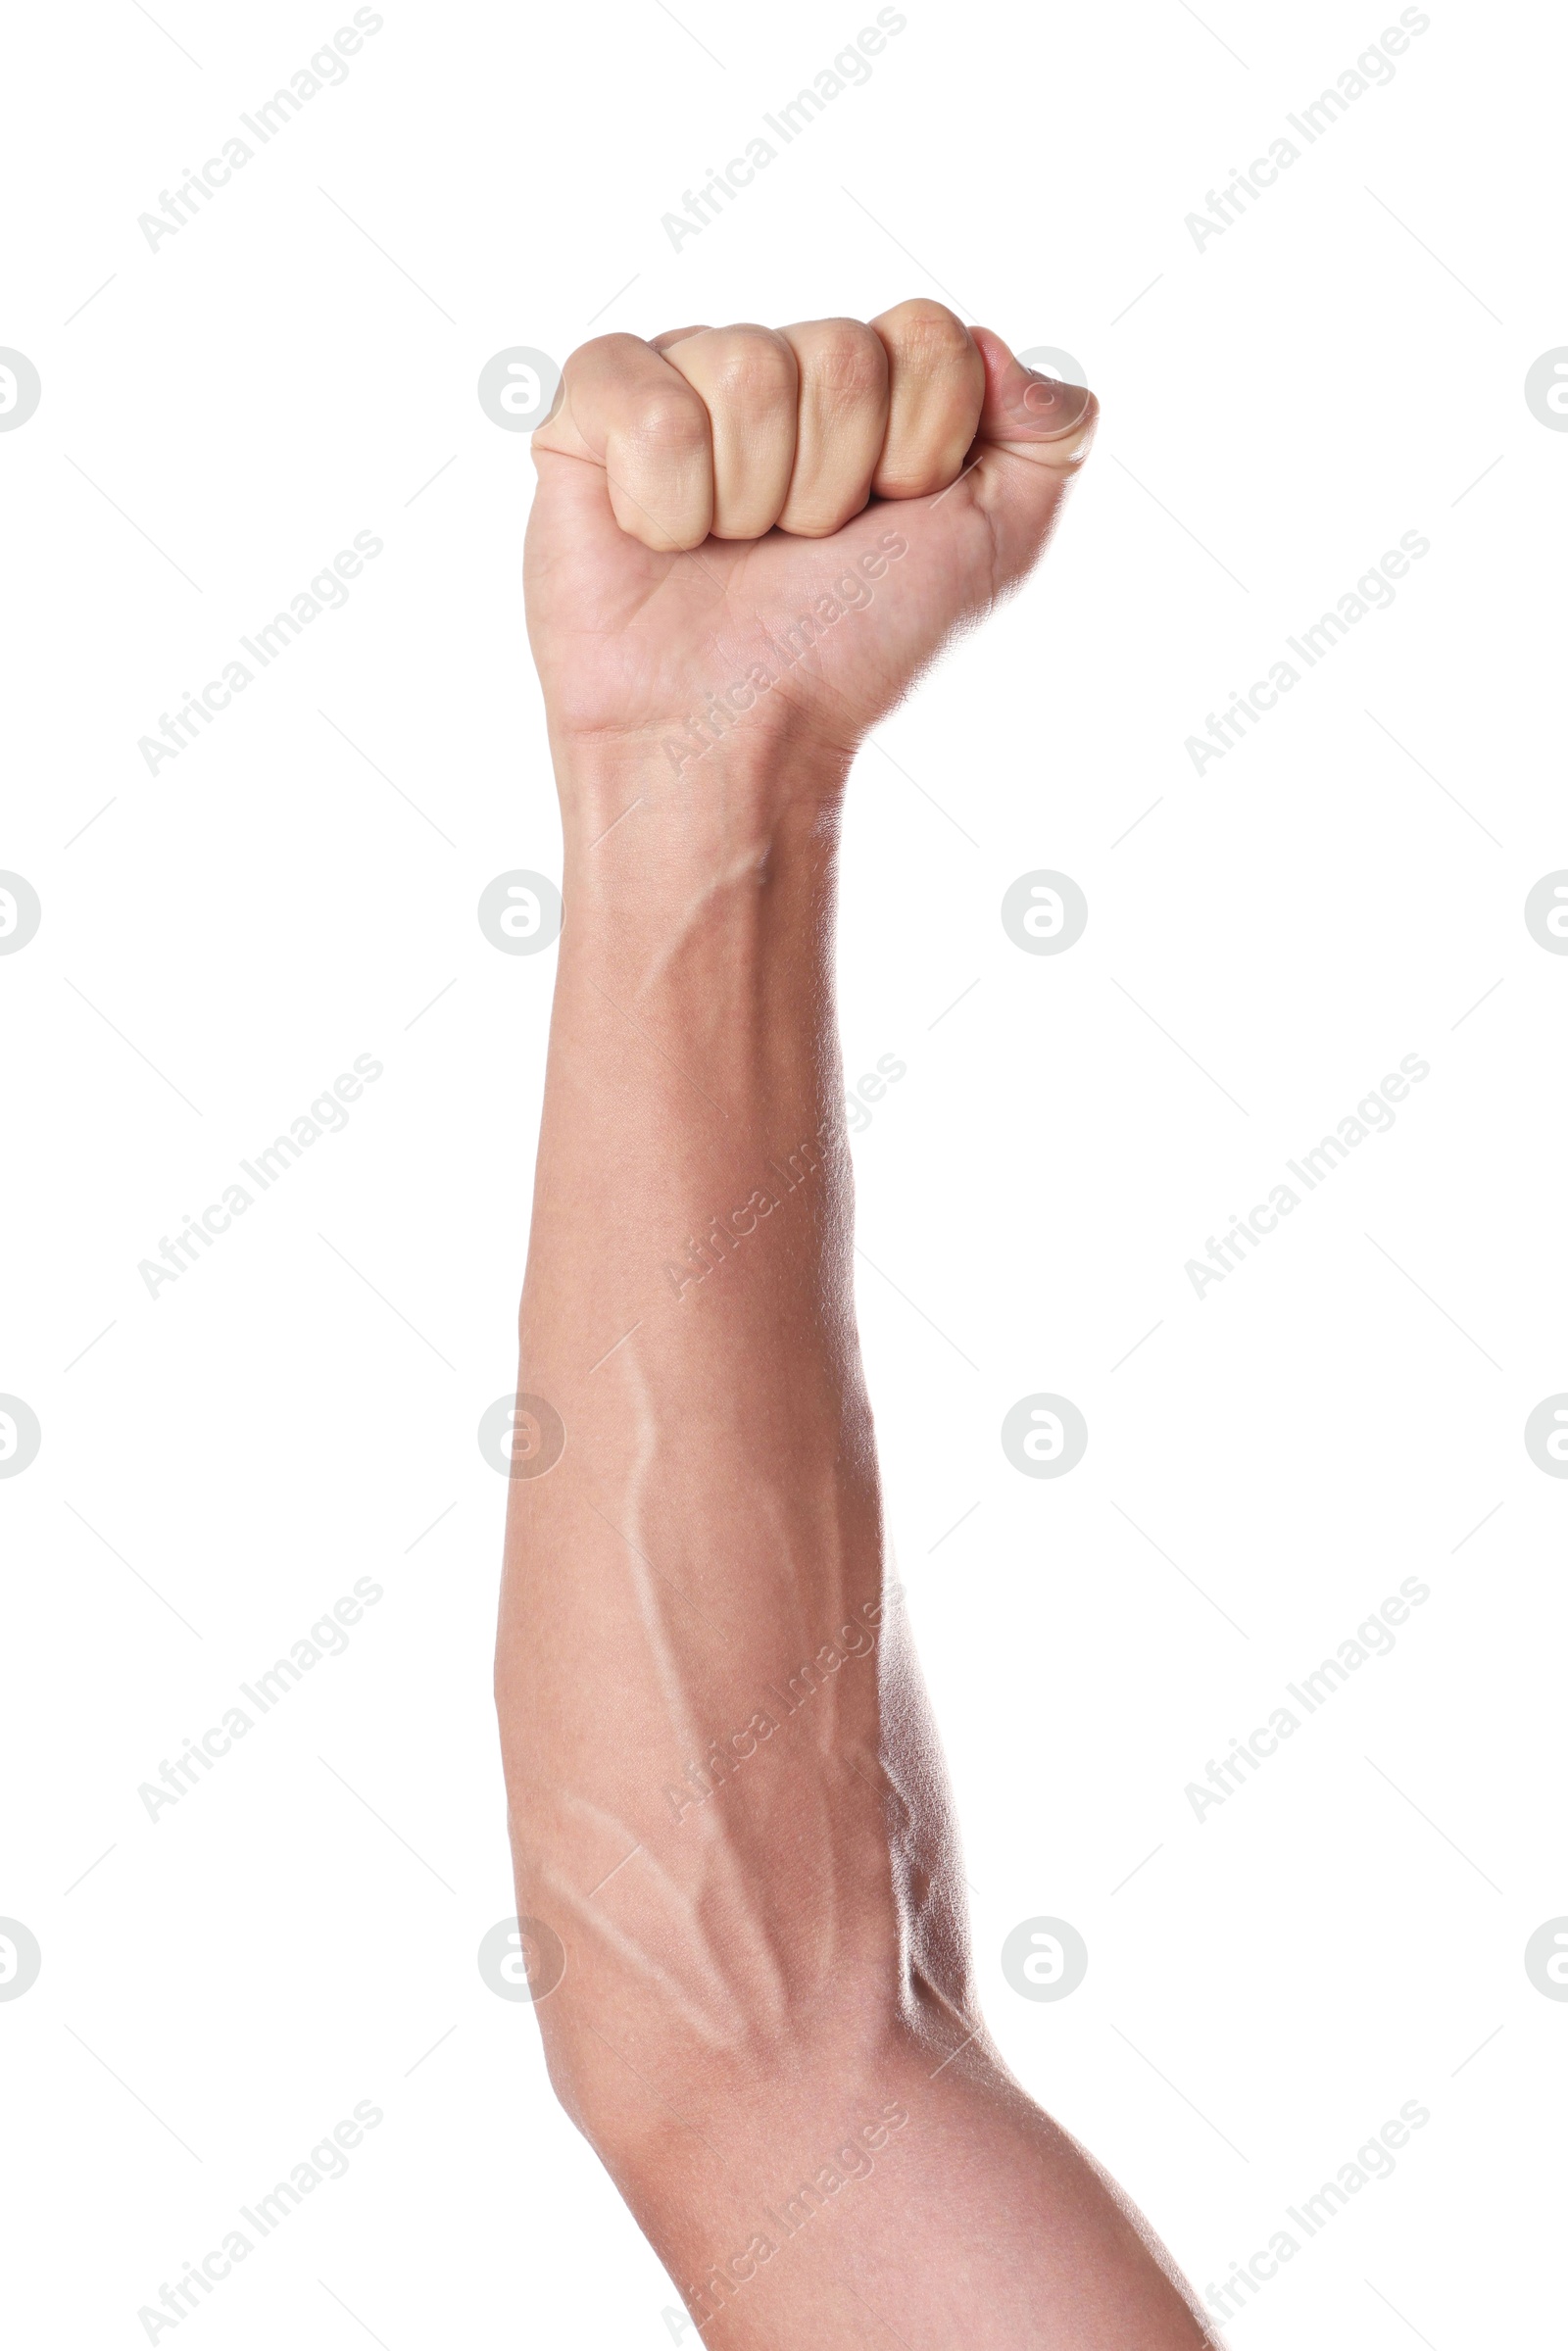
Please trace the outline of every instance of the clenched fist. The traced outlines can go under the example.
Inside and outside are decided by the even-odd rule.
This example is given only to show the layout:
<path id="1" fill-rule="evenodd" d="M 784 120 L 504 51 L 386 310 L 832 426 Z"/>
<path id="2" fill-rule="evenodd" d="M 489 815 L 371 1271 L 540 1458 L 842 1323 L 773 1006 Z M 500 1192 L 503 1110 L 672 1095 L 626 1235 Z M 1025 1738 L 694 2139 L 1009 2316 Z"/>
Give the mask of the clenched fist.
<path id="1" fill-rule="evenodd" d="M 674 330 L 648 342 L 617 333 L 587 343 L 567 360 L 556 408 L 532 437 L 539 481 L 527 536 L 525 571 L 529 627 L 564 786 L 583 766 L 693 783 L 722 746 L 725 771 L 797 755 L 841 771 L 867 729 L 896 704 L 948 639 L 1025 576 L 1048 540 L 1067 483 L 1087 453 L 1097 412 L 1093 395 L 1026 370 L 994 332 L 964 325 L 939 303 L 914 299 L 869 322 L 835 318 L 775 329 L 753 324 Z"/>

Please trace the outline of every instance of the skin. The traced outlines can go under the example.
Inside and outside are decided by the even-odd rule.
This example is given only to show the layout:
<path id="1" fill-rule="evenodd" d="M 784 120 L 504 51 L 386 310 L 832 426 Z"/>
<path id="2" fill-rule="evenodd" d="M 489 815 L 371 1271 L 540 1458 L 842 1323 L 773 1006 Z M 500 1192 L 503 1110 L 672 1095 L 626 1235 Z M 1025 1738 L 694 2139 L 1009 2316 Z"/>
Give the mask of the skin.
<path id="1" fill-rule="evenodd" d="M 558 407 L 533 438 L 539 479 L 525 552 L 529 632 L 549 716 L 564 829 L 564 906 L 520 1333 L 520 1392 L 560 1417 L 525 1406 L 514 1454 L 496 1676 L 518 1899 L 551 2078 L 678 2287 L 704 2340 L 737 2350 L 1191 2351 L 1216 2343 L 1169 2259 L 1115 2186 L 1008 2076 L 982 2024 L 971 1980 L 958 1847 L 923 1687 L 886 1562 L 873 1435 L 853 1312 L 852 1208 L 832 975 L 837 826 L 854 750 L 948 641 L 1022 579 L 1044 548 L 1094 428 L 1092 398 L 1028 374 L 997 336 L 918 300 L 876 318 L 601 337 L 567 362 Z"/>

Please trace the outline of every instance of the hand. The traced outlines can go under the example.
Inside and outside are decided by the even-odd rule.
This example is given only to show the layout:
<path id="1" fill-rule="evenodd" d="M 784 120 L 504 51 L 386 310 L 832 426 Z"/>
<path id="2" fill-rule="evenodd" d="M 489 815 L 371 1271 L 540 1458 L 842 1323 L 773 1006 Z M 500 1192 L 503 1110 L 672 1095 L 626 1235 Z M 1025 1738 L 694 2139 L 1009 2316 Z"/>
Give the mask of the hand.
<path id="1" fill-rule="evenodd" d="M 577 759 L 601 759 L 689 781 L 719 744 L 766 762 L 798 750 L 842 772 L 864 732 L 898 702 L 948 639 L 1024 578 L 1048 541 L 1068 481 L 1086 455 L 1098 411 L 1092 394 L 1030 372 L 989 329 L 967 329 L 941 304 L 915 299 L 872 320 L 824 319 L 775 330 L 752 324 L 675 330 L 649 343 L 617 333 L 585 344 L 567 360 L 556 408 L 532 437 L 539 481 L 526 541 L 528 623 L 564 781 Z"/>

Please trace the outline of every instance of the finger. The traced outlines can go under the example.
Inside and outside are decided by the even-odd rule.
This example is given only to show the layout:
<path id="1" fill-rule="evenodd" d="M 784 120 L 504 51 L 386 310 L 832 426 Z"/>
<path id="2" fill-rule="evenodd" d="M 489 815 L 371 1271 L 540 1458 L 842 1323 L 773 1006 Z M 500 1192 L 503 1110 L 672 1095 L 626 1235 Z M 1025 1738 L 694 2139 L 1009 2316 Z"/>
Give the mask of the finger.
<path id="1" fill-rule="evenodd" d="M 1099 405 L 1091 391 L 1038 374 L 1022 366 L 999 335 L 977 326 L 972 335 L 985 365 L 986 386 L 973 465 L 965 476 L 964 492 L 991 517 L 1003 577 L 1015 580 L 1035 562 L 1050 535 L 1067 486 L 1087 456 L 1099 416 Z"/>
<path id="2" fill-rule="evenodd" d="M 613 517 L 622 530 L 656 552 L 695 548 L 710 534 L 713 508 L 712 458 L 708 410 L 681 373 L 638 337 L 613 333 L 581 346 L 565 363 L 559 408 L 533 434 L 534 453 L 586 460 L 604 469 Z"/>
<path id="3" fill-rule="evenodd" d="M 986 383 L 984 363 L 974 342 L 956 315 L 935 301 L 916 299 L 900 305 L 871 321 L 887 352 L 890 371 L 890 414 L 886 437 L 871 486 L 878 496 L 900 500 L 945 489 L 960 473 L 979 421 Z"/>
<path id="4" fill-rule="evenodd" d="M 762 536 L 777 521 L 789 489 L 796 440 L 797 367 L 794 352 L 782 334 L 750 323 L 697 332 L 668 346 L 664 360 L 689 382 L 709 413 L 712 445 L 713 498 L 712 534 L 720 539 L 747 540 Z"/>
<path id="5" fill-rule="evenodd" d="M 886 348 L 873 328 L 857 319 L 831 318 L 791 325 L 780 331 L 795 355 L 799 375 L 795 458 L 787 498 L 777 525 L 786 532 L 810 537 L 829 536 L 865 507 L 887 428 L 889 410 L 889 366 Z"/>
<path id="6" fill-rule="evenodd" d="M 660 353 L 691 336 L 708 331 L 706 325 L 700 324 L 673 330 L 666 330 L 650 339 L 651 348 Z"/>

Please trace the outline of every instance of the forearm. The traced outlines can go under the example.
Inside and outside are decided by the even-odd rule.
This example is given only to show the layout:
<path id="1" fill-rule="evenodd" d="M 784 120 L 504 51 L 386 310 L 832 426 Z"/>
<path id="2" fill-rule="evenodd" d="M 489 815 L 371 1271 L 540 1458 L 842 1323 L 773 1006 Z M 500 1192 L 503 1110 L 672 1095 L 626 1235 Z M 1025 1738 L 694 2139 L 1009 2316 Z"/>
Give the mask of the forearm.
<path id="1" fill-rule="evenodd" d="M 902 1898 L 884 1818 L 882 1536 L 871 1434 L 852 1315 L 851 1174 L 843 1132 L 831 968 L 837 777 L 752 777 L 732 759 L 675 790 L 655 772 L 562 780 L 566 830 L 565 906 L 521 1329 L 521 1390 L 550 1399 L 566 1432 L 563 1457 L 547 1476 L 514 1480 L 502 1652 L 504 1714 L 525 1899 L 573 1922 L 576 1984 L 542 2019 L 564 2071 L 634 2135 L 636 2091 L 573 2026 L 605 2002 L 637 2031 L 644 2002 L 657 2003 L 671 2078 L 685 2070 L 671 2019 L 695 2072 L 716 2084 L 798 2059 L 803 2043 L 892 2026 L 899 1999 Z M 585 1701 L 586 1666 L 613 1710 Z"/>
<path id="2" fill-rule="evenodd" d="M 696 786 L 635 806 L 634 777 L 583 794 L 564 776 L 566 902 L 522 1319 L 520 1387 L 560 1413 L 565 1445 L 548 1474 L 514 1481 L 499 1672 L 520 1905 L 563 1938 L 568 1971 L 540 2012 L 555 2080 L 703 2321 L 720 2316 L 733 2345 L 860 2344 L 874 2307 L 938 2342 L 1195 2345 L 1199 2334 L 1159 2263 L 1076 2150 L 1004 2076 L 968 1992 L 956 1844 L 917 1676 L 884 1576 L 877 1477 L 852 1313 L 851 1197 L 830 980 L 837 779 L 774 772 L 769 790 L 727 760 Z M 977 2267 L 954 2251 L 983 2227 L 991 2248 Z M 841 2196 L 844 2228 L 813 2224 Z"/>
<path id="3" fill-rule="evenodd" d="M 750 1346 L 760 1294 L 790 1320 L 790 1338 L 807 1352 L 812 1396 L 858 1386 L 841 1305 L 848 1277 L 849 1167 L 833 1106 L 839 1097 L 831 965 L 839 779 L 810 768 L 796 800 L 732 758 L 680 784 L 657 757 L 564 785 L 565 911 L 552 1027 L 523 1326 L 525 1347 L 552 1345 L 562 1279 L 570 1288 L 569 1314 L 631 1309 L 604 1345 L 642 1319 L 664 1375 L 743 1353 L 749 1385 L 770 1376 Z M 745 1278 L 727 1285 L 705 1274 L 734 1259 Z M 741 1246 L 765 1230 L 764 1249 Z"/>

